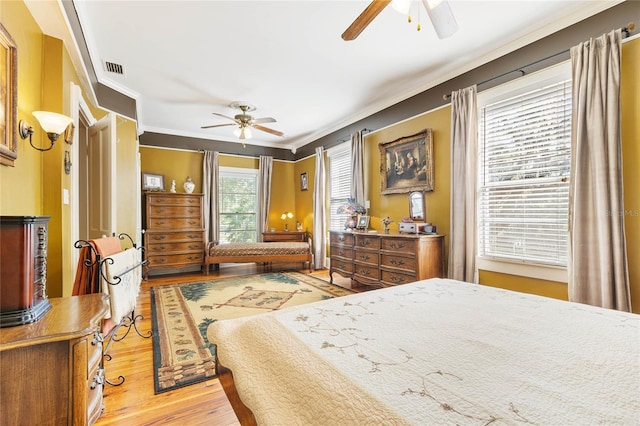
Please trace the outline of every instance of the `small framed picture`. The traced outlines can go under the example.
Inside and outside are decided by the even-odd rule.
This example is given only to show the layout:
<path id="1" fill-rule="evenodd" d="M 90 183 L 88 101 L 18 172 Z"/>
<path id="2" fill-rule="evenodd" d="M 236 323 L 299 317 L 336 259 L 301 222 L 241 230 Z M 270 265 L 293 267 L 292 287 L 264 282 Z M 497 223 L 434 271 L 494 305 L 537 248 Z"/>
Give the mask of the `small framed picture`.
<path id="1" fill-rule="evenodd" d="M 149 191 L 164 191 L 164 175 L 155 174 L 147 173 L 142 173 L 142 189 Z"/>
<path id="2" fill-rule="evenodd" d="M 368 228 L 370 219 L 370 216 L 366 216 L 362 215 L 358 217 L 357 225 L 356 228 L 362 230 L 364 230 Z"/>
<path id="3" fill-rule="evenodd" d="M 300 178 L 300 186 L 302 191 L 308 190 L 308 183 L 307 172 L 303 172 L 305 173 L 301 173 Z"/>

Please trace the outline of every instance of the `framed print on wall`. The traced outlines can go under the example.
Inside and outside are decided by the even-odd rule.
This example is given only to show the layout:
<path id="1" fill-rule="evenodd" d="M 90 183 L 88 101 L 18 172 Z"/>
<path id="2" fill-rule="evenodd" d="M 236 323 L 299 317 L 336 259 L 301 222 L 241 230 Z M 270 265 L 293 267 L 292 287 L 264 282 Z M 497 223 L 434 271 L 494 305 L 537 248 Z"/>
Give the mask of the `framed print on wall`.
<path id="1" fill-rule="evenodd" d="M 0 22 L 0 164 L 14 166 L 14 162 L 17 158 L 17 137 L 18 133 L 17 124 L 17 47 L 11 36 L 4 26 Z"/>
<path id="2" fill-rule="evenodd" d="M 164 175 L 155 174 L 147 173 L 142 173 L 142 189 L 149 191 L 164 191 Z"/>
<path id="3" fill-rule="evenodd" d="M 308 190 L 308 185 L 307 172 L 303 172 L 305 173 L 301 173 L 300 178 L 300 182 L 302 192 L 303 191 Z"/>
<path id="4" fill-rule="evenodd" d="M 380 164 L 381 194 L 408 193 L 415 191 L 433 191 L 434 185 L 433 158 L 433 138 L 431 129 L 426 129 L 416 134 L 400 138 L 394 141 L 379 144 L 381 159 Z"/>

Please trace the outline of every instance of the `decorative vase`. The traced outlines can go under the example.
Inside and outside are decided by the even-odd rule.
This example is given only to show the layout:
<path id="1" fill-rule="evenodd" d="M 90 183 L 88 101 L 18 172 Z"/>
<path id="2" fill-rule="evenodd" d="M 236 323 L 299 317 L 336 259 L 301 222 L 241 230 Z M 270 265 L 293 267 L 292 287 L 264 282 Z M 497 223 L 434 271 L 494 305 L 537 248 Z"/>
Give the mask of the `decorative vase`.
<path id="1" fill-rule="evenodd" d="M 191 180 L 190 176 L 187 176 L 186 180 L 183 186 L 184 189 L 186 193 L 192 193 L 195 187 L 195 183 Z"/>
<path id="2" fill-rule="evenodd" d="M 389 227 L 385 225 L 384 228 L 384 233 L 387 234 L 389 233 Z"/>

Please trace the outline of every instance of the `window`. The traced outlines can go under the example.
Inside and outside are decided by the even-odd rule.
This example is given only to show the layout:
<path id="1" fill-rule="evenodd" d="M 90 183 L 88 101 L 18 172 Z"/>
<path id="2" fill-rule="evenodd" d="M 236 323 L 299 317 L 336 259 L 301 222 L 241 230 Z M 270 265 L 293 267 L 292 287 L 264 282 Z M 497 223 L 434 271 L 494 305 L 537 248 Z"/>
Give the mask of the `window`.
<path id="1" fill-rule="evenodd" d="M 518 88 L 487 95 L 483 100 L 479 95 L 479 134 L 478 253 L 480 258 L 552 266 L 567 267 L 567 238 L 571 122 L 571 85 L 570 76 L 563 66 L 532 77 L 534 81 L 520 82 Z"/>
<path id="2" fill-rule="evenodd" d="M 219 174 L 219 221 L 220 243 L 239 242 L 257 242 L 257 170 L 236 168 L 221 167 Z"/>
<path id="3" fill-rule="evenodd" d="M 329 189 L 329 230 L 343 230 L 346 218 L 345 215 L 337 213 L 338 207 L 345 204 L 350 197 L 351 185 L 351 153 L 350 142 L 346 142 L 336 147 L 332 148 L 327 151 L 328 161 Z"/>

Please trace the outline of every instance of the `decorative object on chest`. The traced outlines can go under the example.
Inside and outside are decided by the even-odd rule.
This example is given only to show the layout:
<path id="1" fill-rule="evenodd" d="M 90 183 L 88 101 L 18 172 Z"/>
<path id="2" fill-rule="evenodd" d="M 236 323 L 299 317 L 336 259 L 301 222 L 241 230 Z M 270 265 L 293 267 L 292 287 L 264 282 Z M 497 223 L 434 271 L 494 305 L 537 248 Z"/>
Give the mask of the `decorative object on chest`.
<path id="1" fill-rule="evenodd" d="M 47 293 L 46 279 L 48 224 L 50 216 L 1 216 L 0 224 L 0 327 L 7 327 L 26 324 L 38 321 L 51 307 Z"/>

